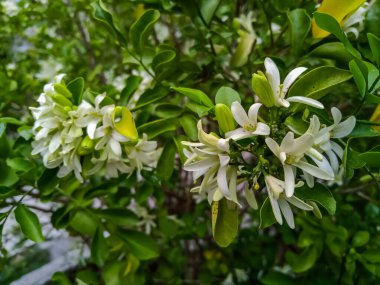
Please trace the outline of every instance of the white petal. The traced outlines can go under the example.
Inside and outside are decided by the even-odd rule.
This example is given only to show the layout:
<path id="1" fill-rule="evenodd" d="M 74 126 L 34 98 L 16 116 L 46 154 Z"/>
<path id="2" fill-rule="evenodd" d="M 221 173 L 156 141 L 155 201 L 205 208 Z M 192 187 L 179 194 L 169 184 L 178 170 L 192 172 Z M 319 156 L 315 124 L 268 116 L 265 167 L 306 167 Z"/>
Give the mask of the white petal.
<path id="1" fill-rule="evenodd" d="M 248 115 L 249 120 L 251 124 L 257 124 L 258 114 L 259 110 L 262 105 L 261 103 L 255 103 L 249 108 Z"/>
<path id="2" fill-rule="evenodd" d="M 232 103 L 231 108 L 232 113 L 235 120 L 241 127 L 245 127 L 243 126 L 250 123 L 250 122 L 248 117 L 244 109 L 240 103 L 236 101 Z"/>
<path id="3" fill-rule="evenodd" d="M 286 221 L 290 228 L 294 229 L 295 226 L 294 221 L 294 217 L 291 209 L 287 201 L 283 199 L 279 199 L 278 201 L 280 209 L 283 214 Z"/>
<path id="4" fill-rule="evenodd" d="M 264 64 L 266 69 L 266 73 L 268 80 L 269 83 L 272 89 L 275 96 L 276 97 L 280 97 L 280 74 L 278 69 L 276 65 L 273 60 L 267 57 L 266 59 L 265 57 Z"/>
<path id="5" fill-rule="evenodd" d="M 280 146 L 281 150 L 286 152 L 290 152 L 293 147 L 294 141 L 294 133 L 290 132 L 288 132 L 283 139 Z"/>
<path id="6" fill-rule="evenodd" d="M 103 101 L 106 96 L 106 94 L 100 94 L 96 96 L 95 100 L 95 104 L 96 108 L 99 108 L 100 103 Z"/>
<path id="7" fill-rule="evenodd" d="M 284 169 L 285 187 L 285 193 L 287 197 L 289 197 L 293 196 L 294 192 L 295 182 L 295 175 L 291 166 L 287 165 L 284 165 Z"/>
<path id="8" fill-rule="evenodd" d="M 281 225 L 283 224 L 283 222 L 280 209 L 279 207 L 278 200 L 275 199 L 272 195 L 268 189 L 268 194 L 269 198 L 272 208 L 273 213 L 278 223 Z"/>
<path id="9" fill-rule="evenodd" d="M 217 180 L 218 186 L 223 195 L 228 199 L 232 199 L 231 198 L 228 187 L 227 178 L 227 166 L 222 166 L 224 167 L 220 167 L 217 174 Z"/>
<path id="10" fill-rule="evenodd" d="M 299 67 L 294 69 L 285 77 L 283 84 L 282 90 L 283 96 L 286 94 L 289 88 L 293 83 L 303 72 L 307 70 L 307 68 L 303 67 Z"/>
<path id="11" fill-rule="evenodd" d="M 98 122 L 96 120 L 92 120 L 88 123 L 87 128 L 87 133 L 89 137 L 89 138 L 93 140 L 94 138 L 97 125 Z"/>
<path id="12" fill-rule="evenodd" d="M 294 140 L 294 142 L 292 146 L 291 147 L 290 152 L 295 155 L 300 156 L 298 155 L 302 155 L 309 150 L 312 146 L 314 142 L 314 138 L 311 134 L 307 133 L 305 133 L 300 137 Z"/>
<path id="13" fill-rule="evenodd" d="M 313 176 L 317 178 L 323 179 L 326 180 L 333 180 L 333 178 L 334 178 L 332 173 L 328 173 L 324 171 L 319 168 L 308 163 L 303 161 L 299 161 L 293 164 L 293 165 L 303 170 Z"/>
<path id="14" fill-rule="evenodd" d="M 279 157 L 280 153 L 280 147 L 277 143 L 276 141 L 275 141 L 271 138 L 267 138 L 266 137 L 265 142 L 269 148 L 272 152 L 273 153 L 278 157 Z"/>
<path id="15" fill-rule="evenodd" d="M 256 210 L 257 208 L 258 210 L 258 206 L 255 195 L 252 189 L 249 189 L 247 184 L 247 187 L 244 188 L 244 193 L 246 200 L 250 207 L 251 207 Z"/>
<path id="16" fill-rule="evenodd" d="M 293 196 L 289 198 L 286 198 L 287 201 L 292 204 L 296 207 L 303 210 L 309 211 L 313 209 L 314 208 L 297 197 L 295 196 Z"/>
<path id="17" fill-rule="evenodd" d="M 61 137 L 59 132 L 57 132 L 52 138 L 49 144 L 49 152 L 52 153 L 56 151 L 59 147 L 61 144 Z"/>
<path id="18" fill-rule="evenodd" d="M 257 122 L 257 127 L 255 131 L 251 134 L 256 135 L 269 135 L 270 133 L 270 127 L 267 125 L 263 123 L 259 122 L 258 124 Z"/>
<path id="19" fill-rule="evenodd" d="M 337 154 L 340 159 L 342 159 L 344 152 L 343 148 L 340 145 L 333 141 L 331 141 L 331 147 L 333 151 Z"/>
<path id="20" fill-rule="evenodd" d="M 287 98 L 288 103 L 289 102 L 293 102 L 305 104 L 319 109 L 324 109 L 324 108 L 323 104 L 316 100 L 302 96 L 294 96 Z"/>
<path id="21" fill-rule="evenodd" d="M 307 185 L 309 188 L 313 188 L 314 186 L 314 177 L 308 173 L 304 171 L 303 170 L 303 175 Z"/>
<path id="22" fill-rule="evenodd" d="M 334 122 L 334 126 L 335 125 L 339 124 L 342 118 L 342 115 L 339 109 L 335 107 L 333 107 L 332 109 L 331 107 L 331 111 L 333 118 Z"/>
<path id="23" fill-rule="evenodd" d="M 331 166 L 335 174 L 337 174 L 339 170 L 339 164 L 336 154 L 332 151 L 330 150 L 325 153 L 328 155 Z"/>
<path id="24" fill-rule="evenodd" d="M 113 139 L 110 139 L 108 143 L 109 146 L 112 150 L 115 155 L 120 156 L 121 156 L 122 152 L 122 150 L 119 142 Z"/>
<path id="25" fill-rule="evenodd" d="M 217 163 L 217 162 L 216 158 L 212 157 L 210 158 L 205 159 L 189 164 L 185 164 L 183 168 L 184 170 L 189 171 L 198 171 L 208 169 Z"/>
<path id="26" fill-rule="evenodd" d="M 238 129 L 228 132 L 225 134 L 227 138 L 235 140 L 238 140 L 246 138 L 251 137 L 253 136 L 252 132 L 246 131 L 246 130 L 242 128 L 238 128 Z"/>
<path id="27" fill-rule="evenodd" d="M 341 123 L 337 125 L 333 131 L 333 137 L 336 138 L 342 138 L 350 134 L 354 128 L 356 123 L 356 120 L 354 116 L 350 116 L 350 117 Z"/>

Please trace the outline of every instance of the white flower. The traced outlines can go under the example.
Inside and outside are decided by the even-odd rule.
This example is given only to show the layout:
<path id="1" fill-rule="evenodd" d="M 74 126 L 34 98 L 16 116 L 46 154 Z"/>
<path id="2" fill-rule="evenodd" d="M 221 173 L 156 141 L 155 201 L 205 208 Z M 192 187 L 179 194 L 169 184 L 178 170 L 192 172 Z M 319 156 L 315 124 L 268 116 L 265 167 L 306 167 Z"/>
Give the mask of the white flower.
<path id="1" fill-rule="evenodd" d="M 146 134 L 143 134 L 143 138 L 139 140 L 137 144 L 133 146 L 127 146 L 125 147 L 131 167 L 140 171 L 143 169 L 144 165 L 146 166 L 155 167 L 161 153 L 161 150 L 157 150 L 157 141 L 148 141 L 148 138 Z"/>
<path id="2" fill-rule="evenodd" d="M 374 0 L 370 2 L 366 2 L 360 7 L 352 14 L 344 20 L 342 27 L 343 31 L 347 34 L 352 33 L 356 39 L 359 37 L 359 33 L 363 30 L 364 30 L 364 26 L 365 16 L 367 12 L 370 8 L 375 2 L 377 0 Z"/>
<path id="3" fill-rule="evenodd" d="M 232 114 L 235 120 L 241 127 L 235 130 L 226 133 L 226 137 L 235 140 L 246 138 L 259 135 L 269 135 L 271 129 L 267 125 L 258 121 L 258 111 L 262 104 L 260 103 L 256 103 L 251 106 L 247 114 L 239 102 L 236 101 L 232 103 L 231 108 Z"/>
<path id="4" fill-rule="evenodd" d="M 229 148 L 228 140 L 219 138 L 211 134 L 208 134 L 203 131 L 201 121 L 199 121 L 197 125 L 198 129 L 198 136 L 199 142 L 197 143 L 183 141 L 182 144 L 183 144 L 189 147 L 190 151 L 185 150 L 185 155 L 187 156 L 187 160 L 184 165 L 184 170 L 193 172 L 193 176 L 194 180 L 198 179 L 200 176 L 204 176 L 201 184 L 199 187 L 195 187 L 192 191 L 196 191 L 200 193 L 207 191 L 211 195 L 212 193 L 213 200 L 216 201 L 224 197 L 237 203 L 236 192 L 236 185 L 237 171 L 236 167 L 229 165 L 230 159 L 228 152 Z"/>
<path id="5" fill-rule="evenodd" d="M 300 209 L 304 210 L 309 211 L 313 209 L 313 207 L 294 196 L 288 197 L 283 194 L 285 187 L 285 182 L 274 177 L 268 174 L 265 178 L 266 187 L 274 215 L 278 223 L 282 225 L 283 223 L 282 214 L 290 228 L 294 229 L 295 226 L 293 213 L 289 204 L 289 203 Z M 302 186 L 302 183 L 297 183 L 296 187 Z"/>
<path id="6" fill-rule="evenodd" d="M 271 58 L 265 58 L 264 63 L 266 70 L 266 75 L 272 90 L 274 98 L 275 106 L 288 108 L 291 102 L 294 102 L 306 104 L 316 108 L 323 109 L 323 105 L 318 101 L 313 99 L 301 96 L 293 96 L 286 99 L 285 98 L 289 88 L 294 82 L 307 68 L 303 67 L 299 67 L 292 70 L 285 78 L 283 84 L 281 84 L 280 77 L 280 73 L 277 66 Z"/>
<path id="7" fill-rule="evenodd" d="M 311 148 L 314 143 L 314 138 L 319 129 L 320 124 L 318 118 L 314 115 L 311 119 L 309 129 L 301 137 L 294 139 L 294 132 L 288 132 L 282 141 L 280 145 L 271 138 L 266 138 L 265 142 L 270 149 L 277 157 L 283 165 L 285 182 L 285 192 L 287 197 L 291 197 L 294 193 L 296 168 L 299 168 L 305 172 L 315 177 L 326 180 L 332 180 L 334 177 L 328 162 L 322 155 L 318 156 L 319 153 L 310 152 Z M 306 153 L 311 158 L 312 158 L 317 165 L 317 166 L 311 165 L 304 157 Z"/>

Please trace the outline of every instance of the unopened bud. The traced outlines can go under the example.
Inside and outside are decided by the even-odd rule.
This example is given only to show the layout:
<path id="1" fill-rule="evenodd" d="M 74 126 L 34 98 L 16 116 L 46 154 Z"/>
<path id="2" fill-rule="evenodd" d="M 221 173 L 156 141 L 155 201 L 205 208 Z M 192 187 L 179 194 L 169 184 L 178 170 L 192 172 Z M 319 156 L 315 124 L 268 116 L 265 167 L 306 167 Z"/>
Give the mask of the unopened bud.
<path id="1" fill-rule="evenodd" d="M 95 141 L 91 140 L 87 135 L 82 141 L 79 148 L 78 149 L 78 154 L 81 155 L 86 155 L 92 152 L 94 148 L 94 142 Z"/>
<path id="2" fill-rule="evenodd" d="M 260 71 L 257 73 L 253 74 L 252 79 L 252 87 L 255 93 L 260 99 L 263 104 L 267 107 L 271 107 L 275 105 L 275 100 L 273 92 L 268 80 L 264 74 Z"/>
<path id="3" fill-rule="evenodd" d="M 55 83 L 57 84 L 53 84 L 55 92 L 60 94 L 63 95 L 68 98 L 72 98 L 73 97 L 71 93 L 64 85 L 60 84 L 59 84 Z"/>
<path id="4" fill-rule="evenodd" d="M 118 106 L 119 107 L 115 107 L 115 109 L 113 113 L 113 124 L 116 130 L 121 134 L 126 137 L 131 139 L 132 140 L 137 140 L 138 138 L 138 134 L 132 114 L 126 107 L 122 107 Z"/>
<path id="5" fill-rule="evenodd" d="M 54 93 L 55 94 L 51 94 L 51 97 L 54 101 L 55 102 L 60 105 L 64 107 L 68 106 L 72 106 L 73 105 L 71 101 L 67 98 L 64 96 L 60 94 Z"/>
<path id="6" fill-rule="evenodd" d="M 216 104 L 215 109 L 216 121 L 217 119 L 219 127 L 222 131 L 222 132 L 226 133 L 235 129 L 235 122 L 231 111 L 229 107 L 224 104 Z"/>

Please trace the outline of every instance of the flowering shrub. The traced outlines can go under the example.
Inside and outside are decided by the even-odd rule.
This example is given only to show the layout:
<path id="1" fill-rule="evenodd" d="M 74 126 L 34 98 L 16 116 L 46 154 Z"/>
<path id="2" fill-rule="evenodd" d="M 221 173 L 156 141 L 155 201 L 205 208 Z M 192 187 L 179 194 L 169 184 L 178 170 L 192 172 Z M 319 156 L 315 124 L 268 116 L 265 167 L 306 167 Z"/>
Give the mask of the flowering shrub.
<path id="1" fill-rule="evenodd" d="M 200 1 L 163 0 L 139 1 L 7 1 L 0 2 L 0 39 L 3 43 L 0 52 L 0 231 L 2 239 L 0 261 L 0 284 L 7 284 L 21 276 L 10 276 L 15 249 L 54 239 L 50 229 L 60 230 L 59 234 L 79 237 L 84 250 L 89 250 L 89 257 L 83 255 L 79 265 L 66 272 L 58 272 L 49 278 L 52 284 L 294 284 L 306 282 L 313 284 L 378 284 L 380 276 L 379 192 L 380 32 L 379 25 L 380 5 L 379 1 L 336 0 L 308 1 Z M 15 246 L 8 243 L 21 237 Z"/>

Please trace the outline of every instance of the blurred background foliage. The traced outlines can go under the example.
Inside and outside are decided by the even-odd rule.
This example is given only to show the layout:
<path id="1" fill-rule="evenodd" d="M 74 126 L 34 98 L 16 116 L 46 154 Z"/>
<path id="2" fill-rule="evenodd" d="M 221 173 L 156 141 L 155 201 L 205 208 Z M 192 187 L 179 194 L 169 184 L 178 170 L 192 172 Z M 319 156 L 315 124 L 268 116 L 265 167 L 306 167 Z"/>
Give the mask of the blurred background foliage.
<path id="1" fill-rule="evenodd" d="M 180 140 L 196 138 L 196 120 L 208 112 L 203 105 L 188 101 L 169 89 L 174 86 L 184 86 L 202 90 L 213 100 L 218 89 L 223 86 L 234 87 L 247 104 L 254 102 L 250 85 L 251 75 L 262 67 L 263 60 L 267 55 L 274 59 L 284 74 L 295 66 L 317 67 L 327 65 L 348 70 L 352 56 L 332 35 L 318 43 L 310 37 L 310 21 L 317 2 L 309 0 L 285 1 L 198 0 L 194 1 L 176 0 L 118 1 L 91 2 L 84 0 L 17 0 L 1 0 L 0 8 L 0 233 L 10 214 L 25 196 L 38 202 L 28 205 L 31 211 L 48 215 L 54 228 L 63 229 L 72 236 L 80 236 L 91 252 L 91 257 L 84 259 L 77 268 L 53 276 L 51 284 L 287 284 L 378 284 L 380 279 L 380 196 L 378 162 L 355 172 L 352 179 L 339 186 L 330 187 L 337 203 L 335 215 L 318 218 L 310 214 L 297 214 L 295 231 L 279 225 L 259 229 L 259 212 L 243 207 L 240 211 L 240 229 L 236 240 L 227 248 L 219 248 L 212 239 L 210 207 L 206 201 L 199 201 L 190 193 L 191 177 L 182 171 L 180 157 L 174 156 Z M 86 90 L 105 92 L 121 105 L 126 105 L 135 112 L 138 130 L 159 141 L 165 152 L 157 170 L 142 172 L 143 179 L 135 175 L 108 180 L 95 176 L 82 186 L 72 175 L 61 179 L 56 178 L 56 170 L 46 170 L 38 157 L 31 157 L 31 127 L 34 122 L 27 107 L 36 105 L 36 99 L 46 83 L 59 73 L 67 74 L 68 82 L 77 77 L 84 77 Z M 34 269 L 40 255 L 26 251 L 17 258 L 3 247 L 0 257 L 0 284 L 6 284 L 20 277 L 22 268 Z M 327 107 L 337 106 L 348 116 L 362 102 L 353 79 L 330 90 L 323 102 Z M 357 39 L 349 38 L 366 59 L 371 57 L 366 32 L 379 36 L 380 3 L 376 2 L 368 12 L 364 30 Z M 361 154 L 379 144 L 375 135 L 369 138 L 352 140 L 353 148 Z M 147 9 L 152 9 L 151 26 L 146 32 L 132 29 L 133 24 Z M 369 121 L 377 102 L 368 102 L 356 113 L 359 119 Z M 252 32 L 237 21 L 251 12 Z M 294 9 L 301 9 L 306 23 L 292 21 Z M 153 20 L 159 11 L 159 19 Z"/>

